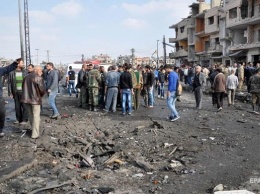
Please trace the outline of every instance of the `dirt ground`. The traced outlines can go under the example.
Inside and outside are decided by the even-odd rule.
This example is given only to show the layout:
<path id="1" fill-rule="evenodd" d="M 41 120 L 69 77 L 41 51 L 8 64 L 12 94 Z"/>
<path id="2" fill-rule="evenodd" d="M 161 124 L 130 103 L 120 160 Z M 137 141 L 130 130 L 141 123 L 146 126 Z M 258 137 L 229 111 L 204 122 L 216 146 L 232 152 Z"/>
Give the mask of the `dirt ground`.
<path id="1" fill-rule="evenodd" d="M 165 99 L 156 99 L 156 104 L 152 110 L 142 107 L 138 111 L 134 111 L 132 116 L 122 116 L 119 108 L 115 114 L 110 113 L 105 114 L 101 111 L 95 113 L 77 107 L 77 98 L 60 95 L 57 99 L 58 108 L 62 116 L 61 120 L 53 120 L 49 118 L 51 113 L 45 100 L 41 120 L 41 135 L 39 139 L 31 140 L 29 132 L 24 132 L 30 126 L 20 126 L 12 124 L 14 120 L 14 111 L 12 99 L 7 106 L 7 118 L 5 132 L 6 136 L 0 139 L 0 193 L 6 194 L 21 193 L 93 193 L 138 194 L 148 193 L 169 194 L 197 194 L 212 193 L 215 186 L 219 184 L 224 184 L 224 190 L 239 189 L 246 189 L 255 193 L 260 193 L 260 165 L 259 160 L 260 156 L 259 147 L 260 117 L 249 112 L 251 108 L 250 104 L 237 102 L 235 106 L 228 107 L 226 101 L 223 111 L 216 112 L 217 108 L 212 106 L 210 96 L 204 96 L 203 109 L 199 111 L 194 109 L 194 98 L 192 93 L 186 91 L 182 96 L 182 101 L 177 103 L 177 108 L 182 118 L 175 122 L 169 122 L 166 118 L 169 113 Z"/>

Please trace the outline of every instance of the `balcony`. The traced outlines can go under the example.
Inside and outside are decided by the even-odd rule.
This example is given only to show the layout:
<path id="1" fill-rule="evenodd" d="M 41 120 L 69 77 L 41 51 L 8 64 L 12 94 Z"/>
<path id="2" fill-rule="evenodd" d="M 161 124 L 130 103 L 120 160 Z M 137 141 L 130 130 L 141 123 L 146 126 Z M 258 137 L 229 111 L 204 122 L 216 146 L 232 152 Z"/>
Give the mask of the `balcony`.
<path id="1" fill-rule="evenodd" d="M 175 58 L 181 58 L 188 57 L 188 52 L 186 50 L 182 49 L 179 50 L 173 53 L 170 53 L 169 57 L 170 55 L 170 58 L 174 59 Z"/>
<path id="2" fill-rule="evenodd" d="M 208 50 L 208 53 L 222 53 L 223 47 L 222 45 L 218 44 L 214 44 L 210 46 Z"/>
<path id="3" fill-rule="evenodd" d="M 177 42 L 177 38 L 169 38 L 169 43 L 176 43 Z"/>
<path id="4" fill-rule="evenodd" d="M 245 43 L 247 44 L 241 44 L 233 46 L 229 46 L 228 49 L 232 51 L 238 50 L 242 50 L 255 48 L 259 48 L 260 46 L 260 42 L 257 42 L 253 43 L 249 43 L 251 44 Z"/>
<path id="5" fill-rule="evenodd" d="M 251 17 L 247 17 L 243 19 L 242 18 L 241 16 L 238 16 L 238 18 L 232 19 L 231 18 L 228 22 L 227 20 L 227 28 L 245 28 L 249 25 L 255 25 L 260 23 L 260 11 L 259 13 L 255 13 L 255 16 Z"/>

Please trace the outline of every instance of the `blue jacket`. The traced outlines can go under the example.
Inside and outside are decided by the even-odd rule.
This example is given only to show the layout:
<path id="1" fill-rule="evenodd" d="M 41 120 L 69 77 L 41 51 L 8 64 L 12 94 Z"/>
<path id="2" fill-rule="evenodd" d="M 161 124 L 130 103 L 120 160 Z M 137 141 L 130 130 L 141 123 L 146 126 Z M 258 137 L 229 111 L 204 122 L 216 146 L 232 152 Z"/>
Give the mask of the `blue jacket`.
<path id="1" fill-rule="evenodd" d="M 46 90 L 51 89 L 49 90 L 54 90 L 58 89 L 58 75 L 57 71 L 53 69 L 54 70 L 50 70 L 47 75 L 46 88 Z"/>
<path id="2" fill-rule="evenodd" d="M 0 97 L 3 97 L 2 82 L 2 76 L 9 73 L 17 68 L 18 64 L 15 62 L 14 61 L 11 65 L 4 67 L 0 68 Z"/>
<path id="3" fill-rule="evenodd" d="M 169 73 L 168 78 L 168 91 L 170 92 L 177 91 L 178 85 L 178 74 L 175 72 L 173 71 Z"/>

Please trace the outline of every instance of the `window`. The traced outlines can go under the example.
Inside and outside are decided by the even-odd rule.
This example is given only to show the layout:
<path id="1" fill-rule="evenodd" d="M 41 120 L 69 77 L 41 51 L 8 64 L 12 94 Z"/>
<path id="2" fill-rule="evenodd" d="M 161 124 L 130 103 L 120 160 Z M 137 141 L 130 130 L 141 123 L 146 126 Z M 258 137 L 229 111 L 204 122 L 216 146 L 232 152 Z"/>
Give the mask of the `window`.
<path id="1" fill-rule="evenodd" d="M 232 8 L 234 9 L 230 9 L 229 12 L 229 18 L 232 19 L 238 18 L 237 17 L 237 8 Z"/>
<path id="2" fill-rule="evenodd" d="M 181 27 L 180 28 L 181 33 L 183 33 L 185 28 L 185 26 Z"/>
<path id="3" fill-rule="evenodd" d="M 210 25 L 214 24 L 214 16 L 210 17 L 208 19 L 208 24 Z"/>

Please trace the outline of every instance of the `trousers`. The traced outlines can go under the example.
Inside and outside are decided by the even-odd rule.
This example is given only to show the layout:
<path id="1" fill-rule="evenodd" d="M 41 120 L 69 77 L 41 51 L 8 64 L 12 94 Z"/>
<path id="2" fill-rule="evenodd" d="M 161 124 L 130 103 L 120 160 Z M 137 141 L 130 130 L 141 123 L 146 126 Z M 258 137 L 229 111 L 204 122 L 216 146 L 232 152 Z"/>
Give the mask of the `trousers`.
<path id="1" fill-rule="evenodd" d="M 31 137 L 33 138 L 37 138 L 39 137 L 40 129 L 39 131 L 40 127 L 40 105 L 36 105 L 26 104 L 26 106 L 28 113 L 29 118 L 28 116 L 28 118 L 31 125 L 32 135 Z"/>

